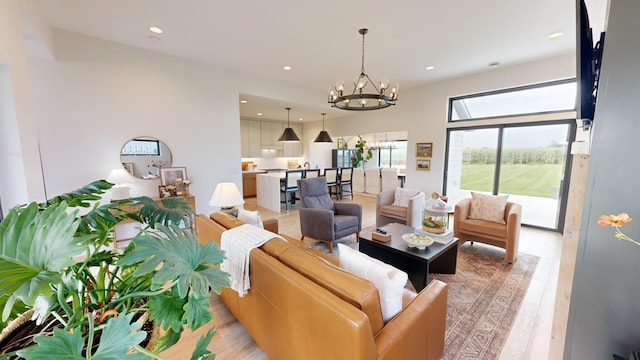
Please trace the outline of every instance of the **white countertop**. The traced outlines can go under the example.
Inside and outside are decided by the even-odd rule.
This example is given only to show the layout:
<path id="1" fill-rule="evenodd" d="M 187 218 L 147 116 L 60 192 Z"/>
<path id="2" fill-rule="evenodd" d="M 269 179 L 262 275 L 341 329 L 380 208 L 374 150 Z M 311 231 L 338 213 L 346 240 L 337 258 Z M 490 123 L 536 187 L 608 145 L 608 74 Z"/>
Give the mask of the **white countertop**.
<path id="1" fill-rule="evenodd" d="M 285 173 L 283 172 L 267 172 L 269 173 L 265 173 L 257 174 L 260 176 L 275 177 L 279 178 L 283 178 L 285 177 Z"/>

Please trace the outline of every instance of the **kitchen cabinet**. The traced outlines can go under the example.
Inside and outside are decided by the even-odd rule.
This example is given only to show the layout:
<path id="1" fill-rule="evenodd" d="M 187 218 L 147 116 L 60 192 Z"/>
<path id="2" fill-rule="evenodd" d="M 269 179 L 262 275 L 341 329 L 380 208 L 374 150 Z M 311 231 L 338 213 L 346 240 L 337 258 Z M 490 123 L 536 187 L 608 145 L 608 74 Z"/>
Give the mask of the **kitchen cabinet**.
<path id="1" fill-rule="evenodd" d="M 303 128 L 302 124 L 291 124 L 290 127 L 294 130 L 296 134 L 302 141 L 296 142 L 288 142 L 283 144 L 283 153 L 284 157 L 303 157 L 303 148 L 302 144 L 303 132 Z"/>
<path id="2" fill-rule="evenodd" d="M 261 121 L 257 120 L 240 120 L 241 130 L 241 157 L 261 157 L 261 149 L 262 145 L 261 140 Z"/>
<path id="3" fill-rule="evenodd" d="M 283 124 L 278 122 L 261 121 L 261 145 L 262 149 L 275 150 L 283 151 L 283 143 L 276 140 L 281 136 L 284 129 Z"/>
<path id="4" fill-rule="evenodd" d="M 243 174 L 242 178 L 243 182 L 242 184 L 243 190 L 243 197 L 245 198 L 252 197 L 256 197 L 257 193 L 256 179 L 256 175 L 260 173 L 267 173 L 265 172 L 247 172 Z"/>
<path id="5" fill-rule="evenodd" d="M 355 149 L 332 149 L 332 167 L 352 167 L 352 159 L 355 155 Z"/>

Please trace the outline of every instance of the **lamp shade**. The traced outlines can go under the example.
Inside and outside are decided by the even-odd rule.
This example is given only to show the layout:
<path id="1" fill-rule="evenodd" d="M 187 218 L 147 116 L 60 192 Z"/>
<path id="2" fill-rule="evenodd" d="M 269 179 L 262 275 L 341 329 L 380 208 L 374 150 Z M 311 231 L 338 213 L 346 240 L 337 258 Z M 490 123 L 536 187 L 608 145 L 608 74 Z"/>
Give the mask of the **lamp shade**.
<path id="1" fill-rule="evenodd" d="M 131 178 L 128 172 L 123 168 L 118 168 L 112 170 L 107 178 L 107 181 L 111 182 L 117 185 L 123 184 L 129 182 Z"/>
<path id="2" fill-rule="evenodd" d="M 218 183 L 212 196 L 209 203 L 210 206 L 217 206 L 223 208 L 230 208 L 244 203 L 244 200 L 235 183 Z"/>
<path id="3" fill-rule="evenodd" d="M 332 143 L 333 141 L 327 131 L 323 130 L 318 134 L 318 135 L 314 141 L 315 143 L 319 142 Z"/>
<path id="4" fill-rule="evenodd" d="M 299 138 L 293 129 L 289 127 L 288 127 L 286 128 L 285 128 L 282 134 L 278 139 L 277 141 L 284 142 L 297 142 L 301 140 Z"/>
<path id="5" fill-rule="evenodd" d="M 124 184 L 131 180 L 131 175 L 123 168 L 120 168 L 112 170 L 106 180 L 115 184 L 111 189 L 111 200 L 114 201 L 128 199 L 130 196 L 130 188 Z"/>

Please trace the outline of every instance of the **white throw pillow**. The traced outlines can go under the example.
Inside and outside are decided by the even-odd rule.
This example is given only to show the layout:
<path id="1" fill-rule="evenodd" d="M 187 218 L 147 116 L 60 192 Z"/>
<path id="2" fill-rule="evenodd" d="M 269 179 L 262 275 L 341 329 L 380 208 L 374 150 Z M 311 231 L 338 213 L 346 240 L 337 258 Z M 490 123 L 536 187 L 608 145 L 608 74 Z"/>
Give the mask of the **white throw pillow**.
<path id="1" fill-rule="evenodd" d="M 502 195 L 498 196 L 471 192 L 472 198 L 469 218 L 494 222 L 502 224 L 507 224 L 504 220 L 505 211 L 508 195 Z"/>
<path id="2" fill-rule="evenodd" d="M 242 221 L 247 224 L 253 225 L 260 228 L 264 229 L 263 223 L 259 215 L 258 211 L 253 211 L 242 209 L 240 209 L 238 215 L 238 219 Z"/>
<path id="3" fill-rule="evenodd" d="M 405 207 L 408 207 L 409 201 L 410 199 L 416 195 L 419 191 L 415 189 L 406 189 L 398 187 L 395 191 L 395 198 L 393 204 L 394 205 Z"/>
<path id="4" fill-rule="evenodd" d="M 389 320 L 402 310 L 402 299 L 403 293 L 408 277 L 406 273 L 392 266 L 370 257 L 343 244 L 338 243 L 339 257 L 340 266 L 355 275 L 368 280 L 378 289 L 382 314 L 384 322 Z"/>

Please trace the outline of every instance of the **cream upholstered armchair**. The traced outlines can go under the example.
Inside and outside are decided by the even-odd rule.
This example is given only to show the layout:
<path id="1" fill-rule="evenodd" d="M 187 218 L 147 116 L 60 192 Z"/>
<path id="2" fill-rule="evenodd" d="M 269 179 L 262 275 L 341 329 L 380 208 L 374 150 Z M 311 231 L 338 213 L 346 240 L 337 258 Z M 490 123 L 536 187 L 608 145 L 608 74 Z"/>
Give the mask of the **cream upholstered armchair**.
<path id="1" fill-rule="evenodd" d="M 505 249 L 505 261 L 511 264 L 515 261 L 518 250 L 521 221 L 522 205 L 515 203 L 506 201 L 506 197 L 504 197 L 503 211 L 495 218 L 490 220 L 484 219 L 488 217 L 483 215 L 481 209 L 479 214 L 472 214 L 472 199 L 469 198 L 461 200 L 455 207 L 454 218 L 454 236 L 460 239 L 457 245 L 461 246 L 466 241 L 476 241 L 500 247 Z M 472 193 L 472 196 L 481 198 L 479 207 L 483 205 L 483 199 L 486 200 L 487 194 L 482 198 L 479 194 Z"/>
<path id="2" fill-rule="evenodd" d="M 422 227 L 422 215 L 424 207 L 425 197 L 425 193 L 415 190 L 400 188 L 393 190 L 388 190 L 380 192 L 377 196 L 376 211 L 376 226 L 380 226 L 394 222 L 400 223 L 417 228 Z"/>

